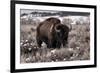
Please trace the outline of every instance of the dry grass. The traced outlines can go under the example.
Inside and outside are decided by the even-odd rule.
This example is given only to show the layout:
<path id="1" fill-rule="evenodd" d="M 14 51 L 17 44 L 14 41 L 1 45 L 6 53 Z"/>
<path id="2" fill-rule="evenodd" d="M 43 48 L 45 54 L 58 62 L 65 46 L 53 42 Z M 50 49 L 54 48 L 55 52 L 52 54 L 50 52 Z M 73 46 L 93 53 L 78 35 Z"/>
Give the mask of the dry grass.
<path id="1" fill-rule="evenodd" d="M 80 24 L 76 25 L 72 25 L 72 30 L 69 34 L 68 42 L 67 46 L 68 45 L 66 48 L 62 48 L 58 49 L 58 48 L 53 49 L 53 48 L 51 49 L 46 47 L 46 44 L 43 43 L 41 48 L 38 47 L 36 43 L 36 28 L 38 24 L 33 25 L 35 24 L 28 25 L 30 24 L 25 25 L 27 24 L 23 25 L 25 24 L 21 25 L 21 37 L 20 35 L 21 40 L 20 43 L 21 41 L 20 50 L 21 48 L 20 61 L 22 63 L 27 63 L 42 62 L 50 62 L 65 61 L 81 60 L 89 60 L 90 58 L 90 26 L 89 24 L 79 25 Z"/>

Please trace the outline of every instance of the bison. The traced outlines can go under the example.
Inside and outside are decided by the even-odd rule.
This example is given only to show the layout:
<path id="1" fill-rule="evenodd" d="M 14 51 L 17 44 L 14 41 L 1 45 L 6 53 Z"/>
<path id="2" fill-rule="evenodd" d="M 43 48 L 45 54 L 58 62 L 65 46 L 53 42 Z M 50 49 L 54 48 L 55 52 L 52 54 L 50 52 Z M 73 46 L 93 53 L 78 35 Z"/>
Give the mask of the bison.
<path id="1" fill-rule="evenodd" d="M 45 20 L 39 24 L 36 30 L 37 34 L 36 33 L 36 38 L 38 46 L 41 47 L 41 45 L 43 42 L 46 43 L 48 48 L 59 48 L 62 46 L 60 45 L 66 46 L 69 32 L 71 30 L 72 26 L 70 26 L 70 28 L 67 26 L 63 24 L 61 24 L 61 22 L 58 18 L 54 18 L 52 17 L 50 18 L 49 18 Z"/>

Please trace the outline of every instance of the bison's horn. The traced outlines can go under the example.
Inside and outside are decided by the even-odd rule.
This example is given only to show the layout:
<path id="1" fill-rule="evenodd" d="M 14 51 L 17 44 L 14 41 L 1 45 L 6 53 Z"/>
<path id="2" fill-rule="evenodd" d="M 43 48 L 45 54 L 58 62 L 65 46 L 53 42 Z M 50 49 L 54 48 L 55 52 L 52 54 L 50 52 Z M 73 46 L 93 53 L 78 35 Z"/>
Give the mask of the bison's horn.
<path id="1" fill-rule="evenodd" d="M 58 26 L 55 26 L 55 30 L 56 32 L 60 32 L 60 29 L 58 29 Z"/>

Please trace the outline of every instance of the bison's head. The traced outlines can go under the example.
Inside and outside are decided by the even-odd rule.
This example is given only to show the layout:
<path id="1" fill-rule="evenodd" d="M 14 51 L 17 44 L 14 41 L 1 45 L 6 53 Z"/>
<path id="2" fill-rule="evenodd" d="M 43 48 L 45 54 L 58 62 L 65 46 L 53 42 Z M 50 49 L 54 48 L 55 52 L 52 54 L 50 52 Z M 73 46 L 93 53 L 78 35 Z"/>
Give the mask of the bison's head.
<path id="1" fill-rule="evenodd" d="M 69 31 L 71 31 L 72 27 L 71 24 L 69 28 L 68 26 L 61 24 L 55 26 L 55 31 L 56 35 L 55 35 L 57 39 L 57 42 L 61 42 L 59 43 L 63 44 L 64 47 L 67 43 L 67 42 Z"/>
<path id="2" fill-rule="evenodd" d="M 68 35 L 68 34 L 71 29 L 71 27 L 69 28 L 68 26 L 61 24 L 60 25 L 56 25 L 55 27 L 55 31 L 57 35 L 57 37 L 62 38 L 67 35 Z"/>

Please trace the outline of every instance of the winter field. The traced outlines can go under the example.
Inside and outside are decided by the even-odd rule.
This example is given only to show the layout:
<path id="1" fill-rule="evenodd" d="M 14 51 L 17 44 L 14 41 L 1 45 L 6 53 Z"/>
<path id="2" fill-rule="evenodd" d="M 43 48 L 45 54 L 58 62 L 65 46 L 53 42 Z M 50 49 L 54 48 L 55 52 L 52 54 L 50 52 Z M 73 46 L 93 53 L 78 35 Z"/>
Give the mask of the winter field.
<path id="1" fill-rule="evenodd" d="M 20 31 L 20 52 L 21 50 L 20 57 L 20 63 L 27 63 L 44 62 L 50 62 L 65 61 L 84 60 L 89 60 L 90 58 L 90 20 L 89 16 L 65 16 L 61 17 L 53 16 L 54 17 L 55 17 L 61 20 L 62 23 L 66 25 L 69 24 L 73 25 L 72 26 L 72 30 L 69 32 L 68 41 L 67 47 L 63 48 L 62 46 L 60 49 L 56 48 L 47 48 L 46 44 L 44 43 L 42 43 L 42 47 L 40 49 L 37 45 L 36 38 L 36 29 L 40 22 L 41 22 L 47 18 L 51 17 L 52 16 L 48 16 L 46 17 L 32 17 L 34 18 L 21 17 L 20 26 L 21 26 Z"/>

